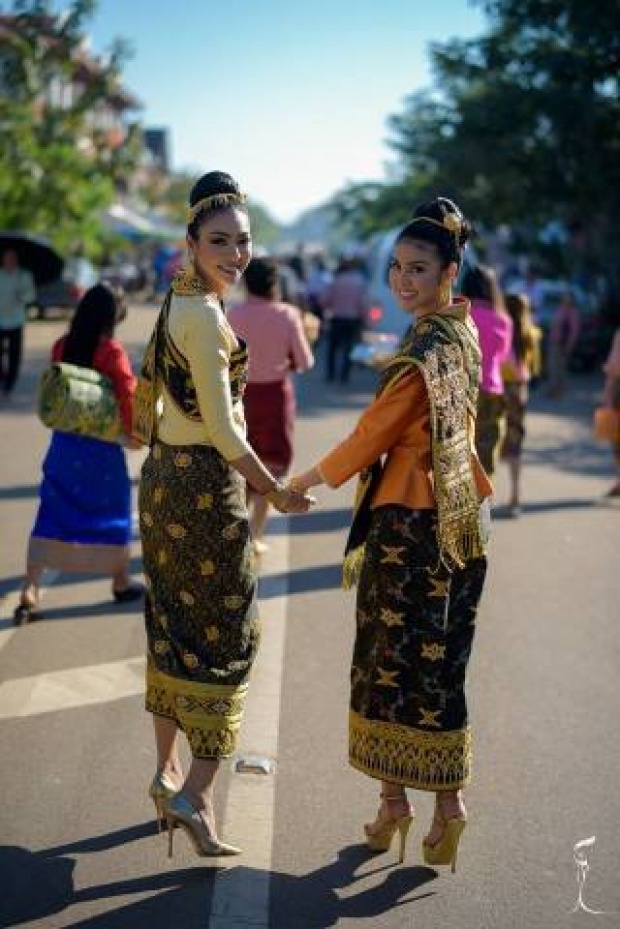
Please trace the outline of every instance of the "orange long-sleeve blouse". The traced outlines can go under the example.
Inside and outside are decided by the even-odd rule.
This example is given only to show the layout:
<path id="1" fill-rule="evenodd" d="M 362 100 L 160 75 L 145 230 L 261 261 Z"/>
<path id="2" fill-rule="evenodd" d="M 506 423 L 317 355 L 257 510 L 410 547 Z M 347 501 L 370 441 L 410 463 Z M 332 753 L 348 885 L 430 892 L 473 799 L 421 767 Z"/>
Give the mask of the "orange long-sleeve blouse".
<path id="1" fill-rule="evenodd" d="M 406 375 L 372 402 L 360 418 L 355 429 L 347 438 L 321 460 L 318 467 L 325 482 L 332 487 L 338 487 L 380 458 L 385 455 L 383 475 L 371 503 L 373 508 L 387 504 L 399 504 L 412 509 L 435 508 L 431 450 L 430 405 L 423 377 L 418 369 Z M 492 486 L 475 452 L 472 427 L 470 440 L 474 478 L 481 499 L 492 495 Z"/>

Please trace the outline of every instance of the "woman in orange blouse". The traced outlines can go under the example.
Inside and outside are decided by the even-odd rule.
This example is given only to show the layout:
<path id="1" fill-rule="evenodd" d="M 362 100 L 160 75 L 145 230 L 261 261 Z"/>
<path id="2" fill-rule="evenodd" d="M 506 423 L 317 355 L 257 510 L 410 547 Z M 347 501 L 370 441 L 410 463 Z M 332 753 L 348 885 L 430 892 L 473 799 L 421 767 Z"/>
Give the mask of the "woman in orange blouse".
<path id="1" fill-rule="evenodd" d="M 456 206 L 443 197 L 421 206 L 397 239 L 390 271 L 390 285 L 403 310 L 416 318 L 384 375 L 375 398 L 350 435 L 315 466 L 290 482 L 299 491 L 325 483 L 336 488 L 357 473 L 361 477 L 345 560 L 345 584 L 359 580 L 356 614 L 357 631 L 352 664 L 348 759 L 353 767 L 382 782 L 381 803 L 375 821 L 364 826 L 368 845 L 374 851 L 386 851 L 398 830 L 401 862 L 413 814 L 404 789 L 408 787 L 436 792 L 435 817 L 422 849 L 428 864 L 455 864 L 458 841 L 467 820 L 461 792 L 470 777 L 471 739 L 464 689 L 465 673 L 472 645 L 475 617 L 486 573 L 485 541 L 480 504 L 493 490 L 475 452 L 473 441 L 481 355 L 467 300 L 452 298 L 452 285 L 460 264 L 469 226 Z"/>

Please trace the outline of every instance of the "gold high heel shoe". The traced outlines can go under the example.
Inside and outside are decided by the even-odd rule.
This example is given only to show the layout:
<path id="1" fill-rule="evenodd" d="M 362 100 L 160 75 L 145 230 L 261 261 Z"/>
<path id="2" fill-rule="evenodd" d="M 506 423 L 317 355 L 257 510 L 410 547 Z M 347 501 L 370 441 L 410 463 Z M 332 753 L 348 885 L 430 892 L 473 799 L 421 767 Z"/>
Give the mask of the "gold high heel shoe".
<path id="1" fill-rule="evenodd" d="M 213 838 L 206 824 L 192 804 L 182 795 L 178 793 L 165 805 L 165 814 L 167 822 L 169 839 L 169 847 L 168 852 L 169 858 L 173 858 L 173 843 L 174 827 L 178 825 L 185 830 L 192 843 L 197 854 L 201 857 L 212 857 L 237 855 L 242 853 L 241 849 Z"/>
<path id="2" fill-rule="evenodd" d="M 368 847 L 372 852 L 385 852 L 389 850 L 394 836 L 398 830 L 400 840 L 399 849 L 399 864 L 403 864 L 407 838 L 414 816 L 410 812 L 397 818 L 382 819 L 379 815 L 374 823 L 364 825 L 364 830 Z M 381 799 L 388 802 L 393 801 L 406 801 L 405 795 L 395 795 L 391 796 L 381 793 Z"/>
<path id="3" fill-rule="evenodd" d="M 149 788 L 148 793 L 154 803 L 156 809 L 158 832 L 162 832 L 162 824 L 164 820 L 166 804 L 177 792 L 177 788 L 165 773 L 158 771 L 153 779 Z"/>
<path id="4" fill-rule="evenodd" d="M 451 871 L 455 874 L 459 841 L 467 823 L 467 816 L 461 816 L 446 818 L 441 808 L 440 798 L 435 813 L 435 819 L 443 828 L 443 834 L 436 844 L 430 844 L 424 839 L 423 846 L 423 855 L 425 863 L 429 865 L 451 865 Z"/>

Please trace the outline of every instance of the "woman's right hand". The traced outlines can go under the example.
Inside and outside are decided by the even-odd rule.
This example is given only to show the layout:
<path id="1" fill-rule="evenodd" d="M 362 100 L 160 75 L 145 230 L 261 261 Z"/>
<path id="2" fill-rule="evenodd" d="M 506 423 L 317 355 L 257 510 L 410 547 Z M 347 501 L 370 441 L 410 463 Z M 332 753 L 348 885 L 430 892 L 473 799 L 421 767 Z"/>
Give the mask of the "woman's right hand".
<path id="1" fill-rule="evenodd" d="M 299 514 L 308 512 L 311 505 L 317 501 L 314 498 L 303 492 L 299 492 L 289 487 L 280 486 L 266 494 L 266 497 L 278 512 L 285 514 Z"/>

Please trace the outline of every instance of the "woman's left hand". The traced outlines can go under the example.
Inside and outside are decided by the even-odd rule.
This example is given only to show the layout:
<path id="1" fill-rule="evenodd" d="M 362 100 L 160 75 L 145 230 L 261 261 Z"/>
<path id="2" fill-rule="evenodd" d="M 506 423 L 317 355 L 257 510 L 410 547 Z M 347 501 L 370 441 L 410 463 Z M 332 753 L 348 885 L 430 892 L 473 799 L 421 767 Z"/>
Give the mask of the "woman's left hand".
<path id="1" fill-rule="evenodd" d="M 300 493 L 306 493 L 310 488 L 324 483 L 323 479 L 317 468 L 313 468 L 303 473 L 292 477 L 288 482 L 287 487 Z"/>

